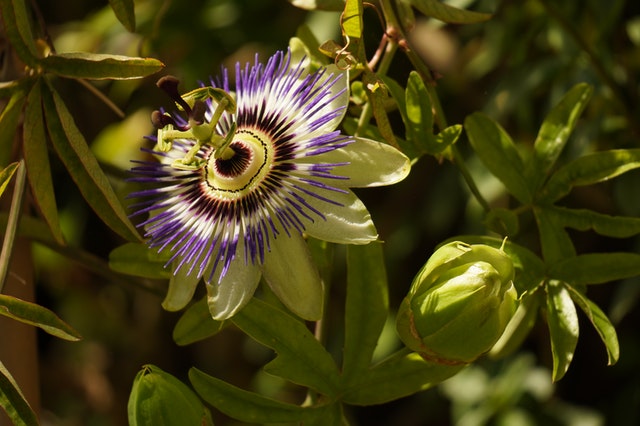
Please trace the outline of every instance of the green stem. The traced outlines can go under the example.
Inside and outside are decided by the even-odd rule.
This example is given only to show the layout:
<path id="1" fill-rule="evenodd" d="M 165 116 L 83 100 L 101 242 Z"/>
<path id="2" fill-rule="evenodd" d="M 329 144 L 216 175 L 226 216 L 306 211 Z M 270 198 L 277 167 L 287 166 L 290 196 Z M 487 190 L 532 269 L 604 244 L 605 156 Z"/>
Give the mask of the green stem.
<path id="1" fill-rule="evenodd" d="M 20 160 L 16 172 L 16 178 L 5 234 L 0 255 L 0 293 L 2 292 L 7 276 L 11 257 L 13 250 L 23 197 L 26 185 L 26 168 L 24 164 L 24 160 Z"/>
<path id="2" fill-rule="evenodd" d="M 452 145 L 450 149 L 452 156 L 452 160 L 462 175 L 469 189 L 473 195 L 482 207 L 485 212 L 489 212 L 491 208 L 489 204 L 480 192 L 464 161 L 464 160 L 456 145 Z"/>

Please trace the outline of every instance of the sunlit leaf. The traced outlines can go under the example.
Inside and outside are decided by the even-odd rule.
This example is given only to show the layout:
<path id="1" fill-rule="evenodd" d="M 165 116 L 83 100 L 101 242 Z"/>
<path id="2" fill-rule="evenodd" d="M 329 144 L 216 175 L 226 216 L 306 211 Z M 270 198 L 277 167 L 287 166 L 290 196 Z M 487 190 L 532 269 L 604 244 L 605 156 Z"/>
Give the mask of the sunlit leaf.
<path id="1" fill-rule="evenodd" d="M 50 334 L 65 340 L 76 341 L 81 339 L 81 336 L 70 326 L 63 321 L 51 311 L 39 305 L 21 300 L 11 296 L 0 294 L 0 315 L 5 316 L 24 323 L 38 327 Z"/>
<path id="2" fill-rule="evenodd" d="M 565 146 L 568 139 L 574 128 L 579 117 L 586 106 L 593 91 L 592 87 L 584 82 L 572 88 L 547 115 L 541 126 L 534 144 L 534 150 L 527 167 L 527 175 L 532 192 L 537 192 Z"/>
<path id="3" fill-rule="evenodd" d="M 10 164 L 4 168 L 0 172 L 0 197 L 1 197 L 8 185 L 11 180 L 17 169 L 19 164 L 18 161 Z"/>
<path id="4" fill-rule="evenodd" d="M 11 147 L 18 131 L 18 124 L 25 101 L 24 93 L 21 90 L 11 94 L 8 101 L 4 107 L 0 116 L 0 147 Z M 10 159 L 11 151 L 10 149 L 3 149 L 0 155 L 0 166 L 5 166 Z"/>
<path id="5" fill-rule="evenodd" d="M 136 22 L 135 21 L 134 4 L 133 0 L 109 0 L 109 3 L 114 13 L 117 18 L 127 30 L 131 32 L 135 31 Z"/>
<path id="6" fill-rule="evenodd" d="M 592 230 L 599 234 L 617 238 L 627 238 L 635 235 L 640 234 L 640 218 L 619 216 L 613 216 L 586 209 L 573 209 L 557 206 L 545 207 L 546 214 L 554 217 L 554 220 L 563 226 L 582 231 Z"/>
<path id="7" fill-rule="evenodd" d="M 71 53 L 62 53 L 48 56 L 42 60 L 42 65 L 47 71 L 57 75 L 72 78 L 101 79 L 118 79 L 116 80 L 141 78 L 160 71 L 164 66 L 161 62 L 156 59 L 150 58 L 143 58 L 114 55 L 78 52 Z"/>
<path id="8" fill-rule="evenodd" d="M 24 136 L 23 153 L 28 177 L 33 196 L 42 216 L 58 244 L 64 244 L 64 237 L 60 225 L 52 178 L 47 145 L 42 108 L 41 85 L 39 81 L 34 86 L 28 96 L 24 117 L 23 138 Z"/>
<path id="9" fill-rule="evenodd" d="M 183 346 L 203 340 L 216 334 L 224 328 L 229 323 L 224 321 L 217 321 L 212 318 L 208 306 L 206 297 L 193 304 L 185 311 L 176 324 L 173 331 L 173 339 L 177 345 Z"/>
<path id="10" fill-rule="evenodd" d="M 482 22 L 489 20 L 492 16 L 491 14 L 471 11 L 456 8 L 440 1 L 441 0 L 410 0 L 408 1 L 422 13 L 427 16 L 437 19 L 444 22 L 456 24 L 468 24 Z"/>
<path id="11" fill-rule="evenodd" d="M 584 294 L 571 286 L 567 286 L 572 298 L 586 315 L 589 320 L 595 328 L 604 344 L 607 351 L 608 361 L 609 366 L 615 364 L 619 358 L 619 344 L 616 331 L 611 322 L 601 309 L 592 301 L 587 298 Z"/>
<path id="12" fill-rule="evenodd" d="M 436 150 L 433 132 L 433 117 L 432 106 L 429 94 L 421 78 L 417 72 L 412 71 L 409 76 L 405 93 L 406 110 L 407 124 L 406 122 L 407 139 L 411 141 L 423 151 L 433 154 L 440 151 Z"/>
<path id="13" fill-rule="evenodd" d="M 640 275 L 640 254 L 624 252 L 593 253 L 579 255 L 564 259 L 550 266 L 548 274 L 553 278 L 564 281 L 575 285 L 598 284 L 634 277 Z"/>
<path id="14" fill-rule="evenodd" d="M 367 374 L 376 345 L 388 314 L 388 295 L 387 282 L 382 245 L 373 243 L 366 245 L 352 245 L 347 247 L 347 291 L 345 313 L 345 340 L 343 352 L 343 361 L 342 378 L 344 382 L 353 382 L 359 380 L 362 376 Z"/>
<path id="15" fill-rule="evenodd" d="M 223 413 L 235 419 L 243 422 L 264 424 L 273 423 L 306 424 L 307 416 L 316 417 L 316 411 L 325 412 L 326 407 L 303 407 L 278 401 L 252 392 L 246 391 L 205 373 L 195 368 L 191 368 L 189 372 L 189 378 L 196 392 L 207 402 Z"/>
<path id="16" fill-rule="evenodd" d="M 344 10 L 345 0 L 288 0 L 291 4 L 302 9 L 310 10 L 339 11 Z"/>
<path id="17" fill-rule="evenodd" d="M 568 369 L 573 357 L 577 343 L 579 332 L 579 325 L 575 306 L 565 285 L 559 281 L 553 280 L 548 282 L 545 288 L 547 292 L 546 315 L 550 335 L 553 360 L 553 368 L 552 377 L 553 381 L 557 381 L 561 379 Z"/>
<path id="18" fill-rule="evenodd" d="M 383 82 L 372 72 L 365 72 L 363 78 L 363 82 L 366 88 L 365 92 L 371 105 L 378 129 L 386 142 L 395 147 L 399 147 L 386 111 L 385 102 L 388 96 Z"/>
<path id="19" fill-rule="evenodd" d="M 532 198 L 527 182 L 523 175 L 523 162 L 510 137 L 503 128 L 490 118 L 482 113 L 476 112 L 467 117 L 464 124 L 470 142 L 475 152 L 492 174 L 497 177 L 511 194 L 524 204 L 529 204 Z"/>
<path id="20" fill-rule="evenodd" d="M 383 361 L 370 369 L 369 373 L 363 377 L 359 383 L 344 391 L 342 399 L 345 403 L 356 405 L 370 405 L 381 404 L 401 398 L 432 387 L 451 377 L 463 369 L 465 365 L 447 365 L 428 362 L 415 352 L 407 354 L 403 352 L 395 355 Z"/>
<path id="21" fill-rule="evenodd" d="M 335 395 L 339 386 L 339 374 L 334 361 L 327 351 L 314 337 L 303 322 L 296 319 L 283 311 L 254 297 L 249 304 L 231 319 L 233 323 L 247 334 L 260 343 L 275 350 L 278 355 L 275 359 L 265 366 L 265 371 L 293 382 L 313 389 L 325 395 Z"/>
<path id="22" fill-rule="evenodd" d="M 358 39 L 362 37 L 362 27 L 363 29 L 362 15 L 363 11 L 362 0 L 346 0 L 342 16 L 341 23 L 343 34 L 347 37 L 354 39 Z"/>
<path id="23" fill-rule="evenodd" d="M 457 142 L 462 133 L 462 125 L 456 124 L 447 127 L 434 136 L 433 141 L 433 146 L 432 151 L 435 153 L 442 153 L 448 148 Z"/>
<path id="24" fill-rule="evenodd" d="M 408 132 L 411 124 L 407 116 L 406 99 L 405 90 L 401 85 L 391 78 L 387 76 L 380 76 L 391 96 L 396 103 L 398 111 Z M 419 157 L 422 153 L 421 149 L 415 140 L 406 140 L 406 141 L 396 138 L 402 151 L 411 159 Z M 373 137 L 374 141 L 377 138 Z"/>
<path id="25" fill-rule="evenodd" d="M 640 148 L 634 149 L 622 149 L 597 152 L 580 157 L 567 164 L 559 169 L 551 176 L 540 197 L 547 202 L 554 202 L 570 192 L 573 187 L 578 186 L 590 185 L 613 178 L 631 170 L 640 168 Z"/>
<path id="26" fill-rule="evenodd" d="M 52 88 L 51 91 L 43 89 L 43 96 L 47 126 L 54 148 L 85 199 L 100 218 L 112 229 L 126 239 L 132 241 L 140 240 L 140 236 L 129 220 L 125 211 L 87 144 L 62 100 Z"/>
<path id="27" fill-rule="evenodd" d="M 0 406 L 5 411 L 12 423 L 16 426 L 37 426 L 39 423 L 36 415 L 22 394 L 17 384 L 2 362 L 0 360 Z"/>
<path id="28" fill-rule="evenodd" d="M 170 270 L 166 269 L 165 265 L 168 259 L 164 256 L 149 248 L 145 244 L 139 243 L 127 243 L 112 250 L 109 255 L 109 265 L 111 269 L 125 274 L 149 278 L 154 278 L 165 279 L 171 276 Z"/>

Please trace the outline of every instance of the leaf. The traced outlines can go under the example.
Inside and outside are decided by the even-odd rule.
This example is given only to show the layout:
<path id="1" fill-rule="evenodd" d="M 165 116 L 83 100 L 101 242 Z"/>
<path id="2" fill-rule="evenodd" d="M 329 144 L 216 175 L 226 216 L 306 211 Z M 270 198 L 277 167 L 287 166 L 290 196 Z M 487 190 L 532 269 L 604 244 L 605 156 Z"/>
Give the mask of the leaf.
<path id="1" fill-rule="evenodd" d="M 196 392 L 207 402 L 223 413 L 237 420 L 248 423 L 258 423 L 262 424 L 275 423 L 284 423 L 307 424 L 307 417 L 317 417 L 318 411 L 323 414 L 325 407 L 304 407 L 278 401 L 252 392 L 246 391 L 207 374 L 195 368 L 191 368 L 189 372 L 189 378 Z"/>
<path id="2" fill-rule="evenodd" d="M 387 76 L 380 76 L 389 93 L 395 102 L 398 110 L 405 126 L 408 130 L 410 123 L 407 114 L 405 89 L 393 79 Z M 421 149 L 417 144 L 417 141 L 413 140 L 404 140 L 396 138 L 401 149 L 409 158 L 413 159 L 418 157 L 422 154 Z"/>
<path id="3" fill-rule="evenodd" d="M 547 294 L 547 309 L 546 316 L 550 335 L 553 360 L 553 368 L 552 377 L 553 381 L 557 381 L 561 379 L 568 369 L 573 357 L 577 343 L 579 332 L 579 325 L 575 306 L 564 283 L 554 280 L 550 280 L 545 287 Z"/>
<path id="4" fill-rule="evenodd" d="M 527 182 L 522 173 L 524 165 L 521 158 L 508 134 L 494 121 L 484 114 L 476 112 L 466 118 L 464 126 L 472 146 L 478 156 L 493 175 L 499 179 L 510 193 L 514 196 L 523 204 L 529 204 L 532 198 Z"/>
<path id="5" fill-rule="evenodd" d="M 17 384 L 2 362 L 0 360 L 0 405 L 4 410 L 13 424 L 16 426 L 37 426 L 39 423 L 36 415 L 22 394 Z"/>
<path id="6" fill-rule="evenodd" d="M 28 11 L 26 7 L 26 2 L 22 0 L 5 0 L 0 2 L 0 16 L 4 24 L 4 33 L 9 40 L 12 47 L 20 59 L 27 65 L 35 68 L 38 63 L 39 54 L 35 43 Z"/>
<path id="7" fill-rule="evenodd" d="M 60 226 L 48 153 L 42 108 L 41 83 L 37 82 L 29 94 L 25 110 L 23 132 L 24 143 L 22 145 L 27 174 L 33 196 L 43 218 L 56 242 L 61 245 L 65 245 L 65 239 Z"/>
<path id="8" fill-rule="evenodd" d="M 129 32 L 134 32 L 136 24 L 135 20 L 134 5 L 133 0 L 109 0 L 109 3 L 116 17 Z"/>
<path id="9" fill-rule="evenodd" d="M 325 395 L 331 396 L 337 393 L 339 386 L 339 374 L 335 363 L 327 351 L 315 338 L 303 323 L 284 312 L 254 297 L 242 310 L 231 319 L 233 323 L 247 334 L 260 343 L 275 350 L 278 356 L 264 367 L 267 372 L 315 390 Z"/>
<path id="10" fill-rule="evenodd" d="M 603 151 L 585 155 L 576 159 L 557 170 L 550 178 L 542 192 L 541 199 L 547 202 L 551 203 L 561 198 L 570 192 L 573 187 L 589 185 L 604 181 L 613 178 L 626 172 L 635 169 L 640 168 L 640 148 L 634 149 L 624 149 Z"/>
<path id="11" fill-rule="evenodd" d="M 125 211 L 91 151 L 62 100 L 52 87 L 51 91 L 43 89 L 43 98 L 48 129 L 54 148 L 85 199 L 98 216 L 113 230 L 127 240 L 136 241 L 140 240 L 138 233 L 129 220 Z"/>
<path id="12" fill-rule="evenodd" d="M 342 34 L 351 39 L 360 39 L 362 36 L 362 32 L 363 24 L 362 19 L 363 9 L 362 0 L 346 0 L 341 20 Z"/>
<path id="13" fill-rule="evenodd" d="M 489 351 L 489 355 L 493 358 L 502 358 L 507 356 L 519 348 L 522 343 L 529 334 L 536 322 L 541 301 L 541 292 L 538 287 L 533 292 L 524 294 L 521 299 L 515 313 L 507 325 L 503 334 Z"/>
<path id="14" fill-rule="evenodd" d="M 347 291 L 345 313 L 345 331 L 343 357 L 342 379 L 345 384 L 359 380 L 362 376 L 367 374 L 374 351 L 388 315 L 388 291 L 382 244 L 371 243 L 366 245 L 347 245 Z"/>
<path id="15" fill-rule="evenodd" d="M 168 259 L 164 256 L 159 254 L 142 243 L 127 243 L 112 250 L 109 255 L 109 267 L 115 271 L 136 276 L 155 279 L 165 279 L 170 278 L 171 272 L 164 267 Z"/>
<path id="16" fill-rule="evenodd" d="M 24 323 L 38 327 L 50 334 L 65 340 L 74 341 L 80 340 L 81 336 L 70 326 L 63 321 L 51 311 L 39 305 L 10 296 L 0 294 L 0 315 L 5 316 Z"/>
<path id="17" fill-rule="evenodd" d="M 340 12 L 344 10 L 345 0 L 288 0 L 291 4 L 302 9 L 309 10 L 316 10 L 331 11 Z"/>
<path id="18" fill-rule="evenodd" d="M 606 348 L 608 359 L 608 365 L 613 365 L 619 360 L 619 344 L 615 328 L 604 313 L 594 302 L 590 300 L 581 292 L 571 286 L 567 286 L 572 298 L 586 315 L 598 333 Z"/>
<path id="19" fill-rule="evenodd" d="M 451 146 L 456 143 L 460 136 L 462 132 L 462 125 L 456 124 L 447 127 L 434 136 L 433 143 L 433 147 L 432 149 L 435 154 L 441 153 Z"/>
<path id="20" fill-rule="evenodd" d="M 6 167 L 0 172 L 0 197 L 3 194 L 10 181 L 17 170 L 19 163 L 15 162 L 10 164 Z"/>
<path id="21" fill-rule="evenodd" d="M 206 297 L 193 304 L 185 311 L 176 324 L 173 331 L 173 339 L 177 345 L 183 346 L 203 340 L 216 334 L 224 328 L 229 323 L 226 321 L 217 321 L 212 318 L 208 306 Z"/>
<path id="22" fill-rule="evenodd" d="M 383 361 L 370 370 L 359 383 L 345 390 L 342 397 L 343 402 L 355 405 L 370 405 L 381 404 L 401 398 L 432 387 L 453 376 L 463 369 L 464 365 L 450 365 L 438 364 L 426 361 L 414 352 L 407 354 L 403 351 Z"/>
<path id="23" fill-rule="evenodd" d="M 543 208 L 534 208 L 534 213 L 540 236 L 541 247 L 544 259 L 546 263 L 551 264 L 565 258 L 575 256 L 576 252 L 570 237 L 564 228 L 563 224 L 547 209 Z"/>
<path id="24" fill-rule="evenodd" d="M 71 78 L 100 79 L 113 79 L 120 80 L 140 78 L 153 74 L 161 70 L 165 65 L 161 62 L 152 58 L 147 58 L 131 57 L 116 55 L 77 52 L 49 55 L 40 62 L 46 71 L 61 76 Z"/>
<path id="25" fill-rule="evenodd" d="M 12 94 L 10 98 L 4 107 L 0 116 L 0 147 L 4 148 L 2 153 L 0 155 L 0 166 L 5 166 L 10 159 L 11 150 L 4 147 L 11 147 L 18 131 L 18 125 L 23 106 L 25 102 L 24 94 L 21 89 Z"/>
<path id="26" fill-rule="evenodd" d="M 596 212 L 586 209 L 573 209 L 555 206 L 545 208 L 546 214 L 553 217 L 555 221 L 564 227 L 568 227 L 582 231 L 592 230 L 599 234 L 617 238 L 626 238 L 640 234 L 640 218 L 619 216 L 613 216 Z"/>
<path id="27" fill-rule="evenodd" d="M 534 152 L 527 165 L 527 175 L 532 193 L 537 192 L 565 146 L 568 139 L 574 128 L 579 117 L 586 106 L 593 91 L 592 87 L 584 82 L 576 85 L 566 93 L 556 106 L 549 112 L 541 126 L 534 144 Z"/>
<path id="28" fill-rule="evenodd" d="M 365 70 L 363 78 L 363 84 L 365 85 L 367 97 L 372 107 L 378 129 L 386 142 L 395 147 L 400 148 L 396 139 L 385 108 L 385 101 L 387 98 L 386 88 L 381 80 L 373 73 Z"/>
<path id="29" fill-rule="evenodd" d="M 574 285 L 578 285 L 599 284 L 634 277 L 640 275 L 640 254 L 624 252 L 616 253 L 598 253 L 584 254 L 564 259 L 550 266 L 548 273 L 550 277 L 567 282 Z"/>
<path id="30" fill-rule="evenodd" d="M 433 123 L 433 115 L 431 102 L 429 94 L 422 80 L 416 71 L 411 71 L 408 80 L 405 95 L 407 121 L 406 125 L 407 135 L 407 139 L 411 141 L 416 145 L 422 147 L 427 152 L 433 154 L 434 150 Z"/>
<path id="31" fill-rule="evenodd" d="M 491 19 L 492 15 L 490 14 L 471 11 L 456 8 L 438 0 L 408 0 L 412 5 L 422 13 L 427 16 L 437 19 L 444 22 L 456 24 L 467 24 L 483 22 Z"/>

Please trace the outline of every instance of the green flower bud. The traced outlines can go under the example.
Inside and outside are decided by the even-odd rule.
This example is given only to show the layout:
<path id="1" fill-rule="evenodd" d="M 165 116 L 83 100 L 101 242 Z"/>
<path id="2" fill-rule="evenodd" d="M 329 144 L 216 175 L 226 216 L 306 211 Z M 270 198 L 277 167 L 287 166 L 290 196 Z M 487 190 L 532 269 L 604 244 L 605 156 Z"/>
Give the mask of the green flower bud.
<path id="1" fill-rule="evenodd" d="M 453 242 L 443 246 L 436 251 L 415 278 L 409 293 L 402 302 L 398 314 L 396 326 L 400 337 L 407 347 L 417 352 L 426 360 L 451 365 L 470 363 L 490 349 L 502 334 L 516 308 L 517 294 L 513 284 L 514 270 L 512 262 L 503 251 L 484 245 L 470 245 L 460 242 Z"/>
<path id="2" fill-rule="evenodd" d="M 193 425 L 212 426 L 213 422 L 209 411 L 191 389 L 175 377 L 152 365 L 145 365 L 135 378 L 128 402 L 128 409 L 129 425 L 133 426 L 142 425 Z"/>

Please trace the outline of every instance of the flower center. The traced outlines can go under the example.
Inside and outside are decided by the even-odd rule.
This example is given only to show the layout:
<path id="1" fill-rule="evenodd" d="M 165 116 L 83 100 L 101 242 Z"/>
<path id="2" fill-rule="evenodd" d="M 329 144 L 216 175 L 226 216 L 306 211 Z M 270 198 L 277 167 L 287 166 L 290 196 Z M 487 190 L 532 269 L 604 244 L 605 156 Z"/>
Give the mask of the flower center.
<path id="1" fill-rule="evenodd" d="M 207 160 L 206 169 L 206 182 L 209 188 L 219 196 L 226 198 L 236 198 L 251 191 L 256 185 L 260 183 L 269 171 L 273 156 L 273 148 L 268 137 L 260 131 L 243 129 L 237 131 L 235 139 L 222 153 L 212 150 Z"/>

